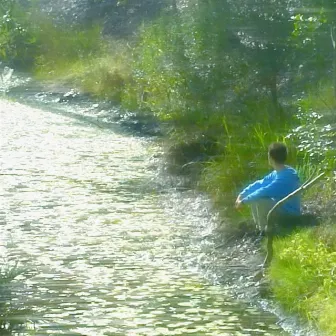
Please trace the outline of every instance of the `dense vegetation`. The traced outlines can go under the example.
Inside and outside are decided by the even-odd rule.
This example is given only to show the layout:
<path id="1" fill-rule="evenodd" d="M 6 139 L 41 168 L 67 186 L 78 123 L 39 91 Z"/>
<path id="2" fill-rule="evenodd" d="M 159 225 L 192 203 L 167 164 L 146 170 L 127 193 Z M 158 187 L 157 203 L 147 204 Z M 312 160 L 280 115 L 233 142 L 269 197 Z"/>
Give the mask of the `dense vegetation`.
<path id="1" fill-rule="evenodd" d="M 104 7 L 104 20 L 97 22 L 91 17 L 67 25 L 36 10 L 37 4 L 27 1 L 3 0 L 0 5 L 0 58 L 10 66 L 32 71 L 42 79 L 61 80 L 95 96 L 114 101 L 127 108 L 154 115 L 162 124 L 167 136 L 167 151 L 171 164 L 186 174 L 197 174 L 197 185 L 209 193 L 225 216 L 241 216 L 230 212 L 237 190 L 250 181 L 268 170 L 266 156 L 267 145 L 274 140 L 286 141 L 291 150 L 290 164 L 296 166 L 303 181 L 321 170 L 327 170 L 327 179 L 305 195 L 306 203 L 318 210 L 323 219 L 323 225 L 317 229 L 302 230 L 276 242 L 276 256 L 269 273 L 277 299 L 289 309 L 305 315 L 330 335 L 336 334 L 336 283 L 335 275 L 336 231 L 332 226 L 336 220 L 334 215 L 335 183 L 334 169 L 335 157 L 336 57 L 336 2 L 331 0 L 288 0 L 284 1 L 254 0 L 199 0 L 161 1 L 154 11 L 146 11 L 146 1 L 111 1 L 109 7 Z M 118 29 L 111 28 L 103 22 L 116 22 L 118 13 L 133 15 L 138 9 L 137 24 L 125 26 L 125 34 L 120 34 L 122 23 L 119 19 Z"/>

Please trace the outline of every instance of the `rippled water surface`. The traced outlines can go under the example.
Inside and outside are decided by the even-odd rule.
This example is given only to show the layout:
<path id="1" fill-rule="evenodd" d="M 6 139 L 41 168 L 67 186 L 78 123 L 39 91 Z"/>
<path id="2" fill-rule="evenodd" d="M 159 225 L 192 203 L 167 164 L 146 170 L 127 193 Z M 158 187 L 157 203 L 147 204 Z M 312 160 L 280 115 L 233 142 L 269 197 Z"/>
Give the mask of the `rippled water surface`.
<path id="1" fill-rule="evenodd" d="M 0 100 L 0 221 L 1 225 L 0 246 L 4 262 L 16 262 L 26 271 L 17 278 L 12 294 L 12 305 L 27 310 L 24 315 L 28 318 L 27 329 L 21 335 L 249 335 L 286 335 L 276 323 L 277 319 L 272 315 L 248 305 L 234 301 L 221 285 L 213 285 L 206 281 L 198 271 L 186 265 L 185 256 L 196 259 L 199 248 L 193 242 L 207 226 L 211 219 L 202 206 L 202 198 L 189 191 L 177 191 L 158 183 L 156 179 L 157 171 L 153 155 L 158 149 L 154 143 L 144 138 L 127 135 L 116 124 L 115 129 L 103 129 L 78 120 Z M 9 335 L 18 335 L 15 330 Z M 14 317 L 9 313 L 8 320 Z"/>

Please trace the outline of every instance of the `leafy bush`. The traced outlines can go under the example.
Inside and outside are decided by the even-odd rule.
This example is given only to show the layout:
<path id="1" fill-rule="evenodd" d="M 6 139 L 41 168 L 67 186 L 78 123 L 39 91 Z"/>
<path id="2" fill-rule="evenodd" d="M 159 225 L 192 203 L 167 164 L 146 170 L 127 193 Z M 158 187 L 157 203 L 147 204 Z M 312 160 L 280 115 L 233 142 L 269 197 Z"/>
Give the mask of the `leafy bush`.
<path id="1" fill-rule="evenodd" d="M 0 6 L 0 59 L 14 66 L 25 68 L 28 68 L 33 65 L 36 48 L 36 40 L 30 29 L 29 21 L 31 20 L 30 13 L 25 12 L 18 4 L 16 1 L 5 0 Z"/>

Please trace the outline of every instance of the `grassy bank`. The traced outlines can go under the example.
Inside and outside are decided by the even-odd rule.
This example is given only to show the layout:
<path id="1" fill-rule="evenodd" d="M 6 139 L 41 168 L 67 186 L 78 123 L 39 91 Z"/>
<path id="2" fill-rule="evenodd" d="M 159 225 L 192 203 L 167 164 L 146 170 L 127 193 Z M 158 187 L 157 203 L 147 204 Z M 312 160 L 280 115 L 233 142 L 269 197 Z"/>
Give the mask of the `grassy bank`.
<path id="1" fill-rule="evenodd" d="M 308 92 L 305 99 L 300 100 L 298 105 L 300 126 L 296 128 L 289 134 L 288 138 L 298 144 L 299 156 L 298 169 L 301 174 L 302 180 L 308 176 L 316 175 L 318 171 L 324 171 L 328 173 L 324 180 L 311 188 L 303 196 L 303 200 L 309 211 L 317 213 L 321 223 L 318 227 L 296 231 L 287 237 L 277 238 L 274 245 L 274 259 L 268 271 L 268 275 L 275 298 L 286 310 L 298 314 L 315 325 L 322 335 L 332 336 L 336 334 L 336 244 L 336 231 L 335 192 L 336 188 L 335 163 L 336 158 L 334 141 L 335 133 L 332 125 L 335 121 L 333 114 L 336 108 L 336 101 L 331 84 L 323 83 L 314 93 Z"/>
<path id="2" fill-rule="evenodd" d="M 335 293 L 336 285 L 334 275 L 336 244 L 336 231 L 333 227 L 334 217 L 335 180 L 333 174 L 335 167 L 334 128 L 336 103 L 333 85 L 330 79 L 329 59 L 321 61 L 322 56 L 315 57 L 314 49 L 308 50 L 307 43 L 301 43 L 316 27 L 309 26 L 307 32 L 297 23 L 288 29 L 288 22 L 283 22 L 282 32 L 288 30 L 286 55 L 281 55 L 284 41 L 282 36 L 264 36 L 265 41 L 272 38 L 272 46 L 254 49 L 245 40 L 241 41 L 231 34 L 232 20 L 248 20 L 247 14 L 227 12 L 220 1 L 211 1 L 211 12 L 206 5 L 191 6 L 177 15 L 167 11 L 157 21 L 146 24 L 130 38 L 123 41 L 101 36 L 101 26 L 83 27 L 58 27 L 45 18 L 32 19 L 32 14 L 26 16 L 18 9 L 13 9 L 11 22 L 3 23 L 0 29 L 2 59 L 13 65 L 24 66 L 39 79 L 57 81 L 73 86 L 96 97 L 109 100 L 140 113 L 150 113 L 160 121 L 165 132 L 166 154 L 175 171 L 188 175 L 193 174 L 195 186 L 209 193 L 224 217 L 230 217 L 232 226 L 248 212 L 238 213 L 232 208 L 236 195 L 243 186 L 268 172 L 267 145 L 274 141 L 285 141 L 290 149 L 289 163 L 298 169 L 302 181 L 322 170 L 328 172 L 328 179 L 305 193 L 305 203 L 319 210 L 324 222 L 320 228 L 301 231 L 275 241 L 275 260 L 268 271 L 275 297 L 284 307 L 311 320 L 328 335 L 336 335 Z M 258 31 L 266 31 L 257 21 L 250 24 Z M 302 61 L 298 71 L 294 71 L 298 57 Z M 12 30 L 13 23 L 24 30 Z M 304 54 L 312 55 L 305 59 Z"/>
<path id="3" fill-rule="evenodd" d="M 322 225 L 319 229 L 311 230 L 305 230 L 294 234 L 289 237 L 277 240 L 275 244 L 275 258 L 269 270 L 269 276 L 272 282 L 272 287 L 276 300 L 281 303 L 283 307 L 289 311 L 297 313 L 315 324 L 321 332 L 321 335 L 326 335 L 331 336 L 336 334 L 336 276 L 335 272 L 336 268 L 336 232 L 333 223 Z"/>
<path id="4" fill-rule="evenodd" d="M 62 29 L 54 27 L 51 23 L 46 23 L 43 27 L 39 27 L 37 35 L 40 47 L 32 69 L 36 77 L 41 80 L 47 80 L 58 81 L 70 86 L 74 86 L 79 89 L 84 93 L 88 93 L 97 98 L 111 100 L 117 103 L 121 103 L 121 96 L 124 91 L 125 85 L 131 81 L 130 54 L 129 46 L 123 41 L 103 40 L 101 34 L 101 27 L 97 25 L 89 29 L 84 29 L 81 27 L 72 28 L 66 27 Z"/>

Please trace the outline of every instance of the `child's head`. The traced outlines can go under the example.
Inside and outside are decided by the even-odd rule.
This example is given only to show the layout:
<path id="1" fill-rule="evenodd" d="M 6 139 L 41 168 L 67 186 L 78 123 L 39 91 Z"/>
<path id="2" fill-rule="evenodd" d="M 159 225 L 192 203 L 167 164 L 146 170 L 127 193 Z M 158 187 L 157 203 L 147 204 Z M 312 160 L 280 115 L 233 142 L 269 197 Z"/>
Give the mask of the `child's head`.
<path id="1" fill-rule="evenodd" d="M 283 165 L 285 162 L 286 161 L 288 152 L 287 147 L 284 143 L 275 142 L 270 145 L 268 149 L 268 154 L 269 162 L 271 165 L 272 166 L 275 164 L 279 165 Z"/>

